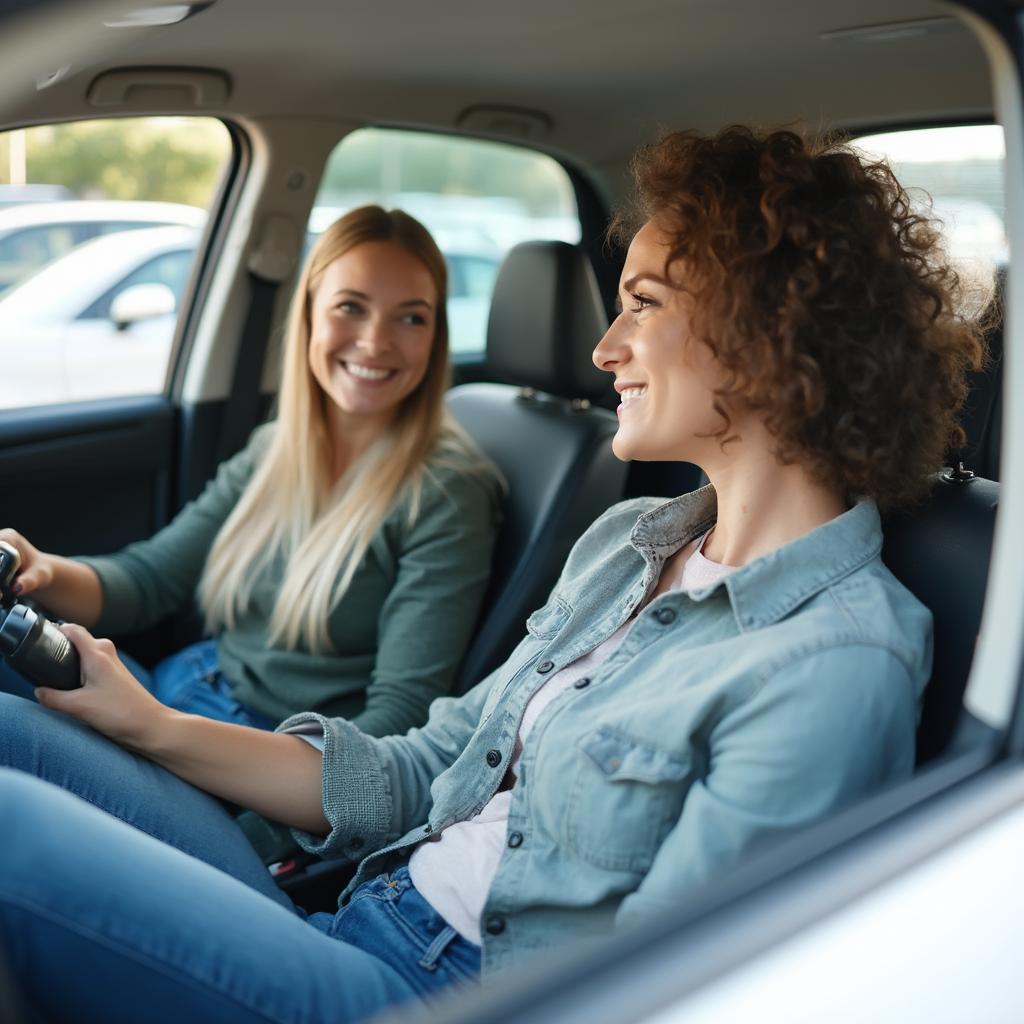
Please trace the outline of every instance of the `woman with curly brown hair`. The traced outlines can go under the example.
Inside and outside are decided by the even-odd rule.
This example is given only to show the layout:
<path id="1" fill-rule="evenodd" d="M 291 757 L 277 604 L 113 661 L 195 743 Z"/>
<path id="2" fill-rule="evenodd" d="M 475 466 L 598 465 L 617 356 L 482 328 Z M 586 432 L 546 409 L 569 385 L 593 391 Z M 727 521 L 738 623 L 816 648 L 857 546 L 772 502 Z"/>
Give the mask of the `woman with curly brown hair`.
<path id="1" fill-rule="evenodd" d="M 175 806 L 128 812 L 131 828 L 42 781 L 1 772 L 0 822 L 18 840 L 0 851 L 0 931 L 38 1014 L 50 1019 L 134 1020 L 143 997 L 149 1021 L 355 1020 L 389 1004 L 489 976 L 569 940 L 697 896 L 710 878 L 767 844 L 912 772 L 917 703 L 929 674 L 931 616 L 882 566 L 878 508 L 904 505 L 922 494 L 952 434 L 966 369 L 981 357 L 977 330 L 957 314 L 957 281 L 938 255 L 934 234 L 883 165 L 865 166 L 843 147 L 805 144 L 797 135 L 731 128 L 712 138 L 674 134 L 638 157 L 639 213 L 620 285 L 621 312 L 594 352 L 621 395 L 615 449 L 622 458 L 692 460 L 705 470 L 712 484 L 675 500 L 641 499 L 610 508 L 577 543 L 547 604 L 528 619 L 526 636 L 507 662 L 462 699 L 435 701 L 428 725 L 403 737 L 370 738 L 342 719 L 307 713 L 286 720 L 273 734 L 215 723 L 219 743 L 198 743 L 195 723 L 156 704 L 118 665 L 110 646 L 68 626 L 85 666 L 83 691 L 46 698 L 138 753 L 150 772 L 173 773 L 192 812 L 186 829 Z M 360 863 L 335 913 L 299 913 L 246 853 L 229 818 L 198 806 L 197 787 L 291 824 L 304 848 Z M 68 833 L 76 835 L 77 857 L 62 856 Z M 60 987 L 45 984 L 60 964 Z"/>

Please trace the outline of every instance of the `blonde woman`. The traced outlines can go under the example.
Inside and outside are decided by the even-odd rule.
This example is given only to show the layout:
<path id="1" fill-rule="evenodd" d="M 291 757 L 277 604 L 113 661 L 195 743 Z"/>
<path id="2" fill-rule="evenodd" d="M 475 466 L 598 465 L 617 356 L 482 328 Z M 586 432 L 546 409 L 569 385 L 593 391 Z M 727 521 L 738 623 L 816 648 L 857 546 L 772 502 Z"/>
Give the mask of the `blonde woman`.
<path id="1" fill-rule="evenodd" d="M 23 565 L 15 587 L 59 616 L 107 635 L 131 633 L 190 607 L 197 595 L 211 639 L 189 646 L 147 672 L 132 666 L 148 690 L 167 706 L 224 721 L 270 729 L 293 712 L 310 709 L 348 719 L 375 737 L 404 731 L 423 722 L 432 699 L 449 691 L 475 622 L 487 581 L 501 485 L 495 472 L 446 414 L 443 401 L 448 379 L 445 262 L 427 229 L 406 214 L 370 206 L 351 211 L 326 230 L 315 245 L 300 278 L 289 315 L 278 417 L 254 433 L 246 449 L 224 464 L 202 495 L 156 536 L 109 557 L 70 559 L 39 551 L 14 530 L 0 530 L 0 538 L 19 548 Z M 0 670 L 0 689 L 31 695 L 29 686 L 6 667 Z"/>

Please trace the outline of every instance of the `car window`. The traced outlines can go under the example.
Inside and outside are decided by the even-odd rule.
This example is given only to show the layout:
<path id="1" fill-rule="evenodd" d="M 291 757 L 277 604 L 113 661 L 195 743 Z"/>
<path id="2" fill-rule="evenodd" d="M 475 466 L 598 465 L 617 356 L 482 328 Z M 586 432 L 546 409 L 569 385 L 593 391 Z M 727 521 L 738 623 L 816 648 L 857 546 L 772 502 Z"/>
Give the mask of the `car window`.
<path id="1" fill-rule="evenodd" d="M 162 284 L 171 289 L 177 306 L 187 283 L 200 232 L 232 151 L 226 125 L 212 118 L 152 117 L 109 119 L 32 127 L 0 135 L 0 175 L 6 170 L 12 185 L 31 189 L 37 196 L 53 195 L 51 201 L 20 203 L 0 209 L 0 356 L 6 369 L 0 390 L 0 408 L 159 392 L 163 389 L 176 324 L 157 295 L 154 305 L 134 304 L 131 323 L 110 322 L 110 304 L 119 293 L 134 284 Z M 68 362 L 73 349 L 77 366 L 89 365 L 87 379 Z M 126 347 L 125 338 L 139 341 Z"/>
<path id="2" fill-rule="evenodd" d="M 73 248 L 77 242 L 75 225 L 53 224 L 14 230 L 0 239 L 0 264 L 5 264 L 12 278 L 24 272 L 28 272 Z"/>
<path id="3" fill-rule="evenodd" d="M 1005 148 L 1003 128 L 997 124 L 949 126 L 888 132 L 858 137 L 854 144 L 870 158 L 886 158 L 900 181 L 908 190 L 913 202 L 941 222 L 949 253 L 961 271 L 987 287 L 995 270 L 1005 265 L 1009 257 L 1005 220 L 1006 202 L 1004 180 Z"/>
<path id="4" fill-rule="evenodd" d="M 497 271 L 506 252 L 518 242 L 536 239 L 557 239 L 578 243 L 581 233 L 574 192 L 566 171 L 553 158 L 524 148 L 430 133 L 366 128 L 347 135 L 331 153 L 308 225 L 307 247 L 336 218 L 356 206 L 372 203 L 405 210 L 430 228 L 448 262 L 450 281 L 448 309 L 451 349 L 454 354 L 482 354 L 490 302 Z"/>
<path id="5" fill-rule="evenodd" d="M 175 297 L 175 307 L 182 294 L 194 254 L 194 249 L 182 249 L 169 252 L 155 258 L 139 267 L 110 289 L 80 314 L 79 319 L 106 319 L 110 317 L 110 305 L 116 297 L 129 288 L 141 284 L 161 284 L 169 288 Z"/>

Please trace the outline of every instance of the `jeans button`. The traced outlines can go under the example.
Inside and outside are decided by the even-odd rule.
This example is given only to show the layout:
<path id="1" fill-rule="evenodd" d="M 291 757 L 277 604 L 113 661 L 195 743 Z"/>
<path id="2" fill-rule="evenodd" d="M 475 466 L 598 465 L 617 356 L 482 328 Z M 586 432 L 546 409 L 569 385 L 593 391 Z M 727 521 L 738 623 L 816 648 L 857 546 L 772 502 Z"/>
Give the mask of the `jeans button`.
<path id="1" fill-rule="evenodd" d="M 546 660 L 537 665 L 537 672 L 541 674 L 547 674 L 555 667 L 554 662 L 550 660 Z"/>
<path id="2" fill-rule="evenodd" d="M 583 689 L 590 685 L 591 680 L 587 677 L 581 677 L 574 682 L 574 688 L 579 689 Z"/>
<path id="3" fill-rule="evenodd" d="M 657 621 L 663 625 L 671 624 L 676 619 L 676 612 L 670 608 L 660 608 L 655 614 Z"/>
<path id="4" fill-rule="evenodd" d="M 507 841 L 507 845 L 511 848 L 515 849 L 522 845 L 524 838 L 521 832 L 514 831 L 509 834 Z"/>
<path id="5" fill-rule="evenodd" d="M 505 930 L 506 924 L 504 917 L 497 914 L 493 914 L 488 916 L 485 922 L 485 931 L 490 935 L 496 936 L 501 934 Z"/>
<path id="6" fill-rule="evenodd" d="M 498 767 L 502 761 L 502 756 L 500 751 L 496 749 L 492 749 L 486 752 L 485 759 L 487 764 L 493 768 Z"/>

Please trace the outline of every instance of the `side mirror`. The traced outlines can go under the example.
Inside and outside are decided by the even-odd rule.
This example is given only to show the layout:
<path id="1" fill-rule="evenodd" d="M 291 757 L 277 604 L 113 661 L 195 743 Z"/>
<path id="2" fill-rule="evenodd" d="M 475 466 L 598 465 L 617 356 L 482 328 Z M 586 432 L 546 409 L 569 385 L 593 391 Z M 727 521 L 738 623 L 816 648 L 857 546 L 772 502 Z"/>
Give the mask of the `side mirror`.
<path id="1" fill-rule="evenodd" d="M 118 331 L 124 331 L 137 322 L 169 315 L 175 312 L 176 300 L 172 291 L 167 285 L 155 283 L 130 286 L 115 296 L 110 305 L 110 318 Z"/>

